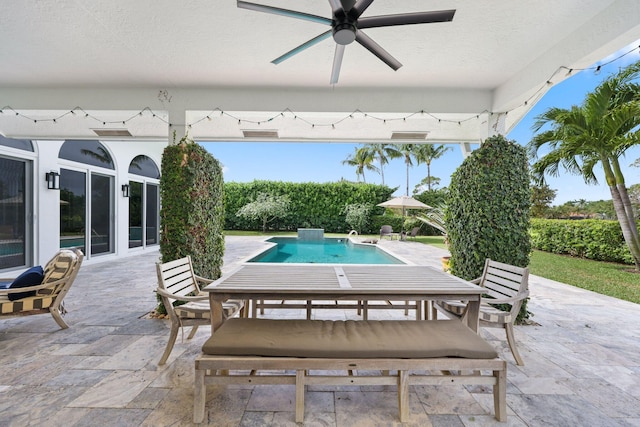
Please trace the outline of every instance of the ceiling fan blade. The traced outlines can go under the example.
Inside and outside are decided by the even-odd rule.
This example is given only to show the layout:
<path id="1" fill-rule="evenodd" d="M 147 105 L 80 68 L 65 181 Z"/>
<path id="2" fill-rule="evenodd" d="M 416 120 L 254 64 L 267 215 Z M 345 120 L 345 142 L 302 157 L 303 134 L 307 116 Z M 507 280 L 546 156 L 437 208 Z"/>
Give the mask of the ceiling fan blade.
<path id="1" fill-rule="evenodd" d="M 300 19 L 323 24 L 331 25 L 332 20 L 327 18 L 311 14 L 285 9 L 269 6 L 252 3 L 244 1 L 238 0 L 237 5 L 238 8 L 246 9 L 261 12 L 273 14 Z"/>
<path id="2" fill-rule="evenodd" d="M 456 10 L 443 10 L 441 11 L 420 12 L 403 14 L 383 15 L 370 17 L 360 18 L 357 25 L 359 29 L 361 29 L 399 25 L 420 24 L 427 23 L 448 22 L 452 21 Z"/>
<path id="3" fill-rule="evenodd" d="M 342 9 L 346 12 L 347 12 L 352 9 L 357 0 L 339 0 L 342 6 Z"/>
<path id="4" fill-rule="evenodd" d="M 333 11 L 335 12 L 341 10 L 343 6 L 340 0 L 329 0 L 330 5 Z"/>
<path id="5" fill-rule="evenodd" d="M 385 50 L 379 45 L 369 37 L 361 31 L 356 32 L 356 41 L 359 43 L 384 62 L 395 71 L 401 67 L 403 65 Z"/>
<path id="6" fill-rule="evenodd" d="M 336 48 L 335 52 L 333 65 L 331 77 L 330 84 L 334 84 L 338 83 L 339 75 L 346 45 L 336 44 Z"/>
<path id="7" fill-rule="evenodd" d="M 295 48 L 291 50 L 270 62 L 274 64 L 278 64 L 300 52 L 310 47 L 331 36 L 332 31 L 329 30 L 315 37 Z"/>
<path id="8" fill-rule="evenodd" d="M 353 19 L 358 19 L 371 4 L 374 0 L 358 0 L 355 5 L 351 8 L 350 15 Z"/>

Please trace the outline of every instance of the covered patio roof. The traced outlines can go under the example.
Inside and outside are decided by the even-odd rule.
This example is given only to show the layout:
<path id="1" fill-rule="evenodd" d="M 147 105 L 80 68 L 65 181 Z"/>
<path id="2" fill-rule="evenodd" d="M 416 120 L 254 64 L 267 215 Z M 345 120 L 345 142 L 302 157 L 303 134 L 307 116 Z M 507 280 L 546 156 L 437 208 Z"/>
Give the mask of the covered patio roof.
<path id="1" fill-rule="evenodd" d="M 317 23 L 237 8 L 234 0 L 146 1 L 115 0 L 89 3 L 78 0 L 28 0 L 2 5 L 0 93 L 0 132 L 7 137 L 41 139 L 122 139 L 167 140 L 175 129 L 179 136 L 186 132 L 197 141 L 317 141 L 477 143 L 494 132 L 508 133 L 552 85 L 640 38 L 640 4 L 635 0 L 538 0 L 534 2 L 449 0 L 391 2 L 375 0 L 363 16 L 448 9 L 456 9 L 453 22 L 367 29 L 363 31 L 404 65 L 395 72 L 358 43 L 347 45 L 338 84 L 329 85 L 335 45 L 331 37 L 279 64 L 270 61 L 328 29 Z M 259 3 L 331 17 L 329 1 L 254 0 Z"/>

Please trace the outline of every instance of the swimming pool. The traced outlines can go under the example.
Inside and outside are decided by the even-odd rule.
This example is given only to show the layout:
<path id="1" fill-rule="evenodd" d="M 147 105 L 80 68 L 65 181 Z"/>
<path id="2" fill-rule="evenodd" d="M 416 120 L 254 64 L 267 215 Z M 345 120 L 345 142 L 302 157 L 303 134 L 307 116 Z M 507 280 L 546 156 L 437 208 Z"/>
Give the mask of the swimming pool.
<path id="1" fill-rule="evenodd" d="M 396 258 L 374 245 L 355 244 L 351 240 L 344 238 L 326 238 L 322 240 L 302 240 L 290 237 L 279 237 L 266 240 L 276 244 L 247 262 L 276 263 L 311 263 L 334 264 L 404 264 L 404 262 Z"/>

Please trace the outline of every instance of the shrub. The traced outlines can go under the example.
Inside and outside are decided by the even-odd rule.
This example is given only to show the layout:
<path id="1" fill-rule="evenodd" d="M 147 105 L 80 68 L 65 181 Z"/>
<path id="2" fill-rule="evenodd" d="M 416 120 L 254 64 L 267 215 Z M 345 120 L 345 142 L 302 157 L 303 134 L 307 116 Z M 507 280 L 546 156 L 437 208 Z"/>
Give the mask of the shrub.
<path id="1" fill-rule="evenodd" d="M 160 181 L 160 192 L 162 203 L 160 214 L 161 235 L 160 244 L 160 252 L 163 263 L 169 261 L 191 255 L 195 274 L 214 279 L 220 278 L 224 252 L 224 192 L 222 170 L 218 161 L 202 147 L 186 137 L 176 145 L 167 146 L 163 152 L 162 163 L 162 175 Z"/>
<path id="2" fill-rule="evenodd" d="M 266 232 L 267 228 L 267 224 L 279 218 L 285 218 L 288 214 L 290 202 L 287 196 L 270 195 L 263 193 L 259 193 L 256 200 L 245 205 L 236 213 L 237 216 L 247 218 L 256 221 L 260 221 L 262 227 L 262 231 Z"/>
<path id="3" fill-rule="evenodd" d="M 370 218 L 370 213 L 372 209 L 372 206 L 367 204 L 350 204 L 345 206 L 345 210 L 346 216 L 345 220 L 348 225 L 354 230 L 360 233 L 366 228 L 369 222 Z"/>
<path id="4" fill-rule="evenodd" d="M 625 242 L 618 222 L 607 220 L 568 220 L 532 219 L 530 233 L 533 248 L 552 253 L 569 255 L 593 260 L 633 264 L 633 259 Z"/>
<path id="5" fill-rule="evenodd" d="M 508 141 L 502 135 L 489 138 L 465 160 L 452 176 L 446 203 L 445 218 L 448 234 L 452 265 L 452 273 L 462 278 L 469 280 L 481 276 L 486 258 L 521 267 L 528 266 L 531 247 L 529 234 L 530 190 L 527 156 L 524 148 L 513 141 Z M 519 319 L 527 315 L 525 301 Z"/>

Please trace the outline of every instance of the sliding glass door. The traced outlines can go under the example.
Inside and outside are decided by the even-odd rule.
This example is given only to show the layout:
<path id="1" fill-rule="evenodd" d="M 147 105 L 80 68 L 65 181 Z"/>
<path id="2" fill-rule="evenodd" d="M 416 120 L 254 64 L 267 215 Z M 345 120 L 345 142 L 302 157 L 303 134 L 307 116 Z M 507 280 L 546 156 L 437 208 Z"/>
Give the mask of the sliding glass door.
<path id="1" fill-rule="evenodd" d="M 75 247 L 80 248 L 85 254 L 96 255 L 114 252 L 114 243 L 113 177 L 95 173 L 90 173 L 66 169 L 61 169 L 60 176 L 60 248 Z M 91 252 L 85 251 L 88 246 Z"/>
<path id="2" fill-rule="evenodd" d="M 32 198 L 30 189 L 31 161 L 0 157 L 0 270 L 31 265 L 32 219 Z"/>

